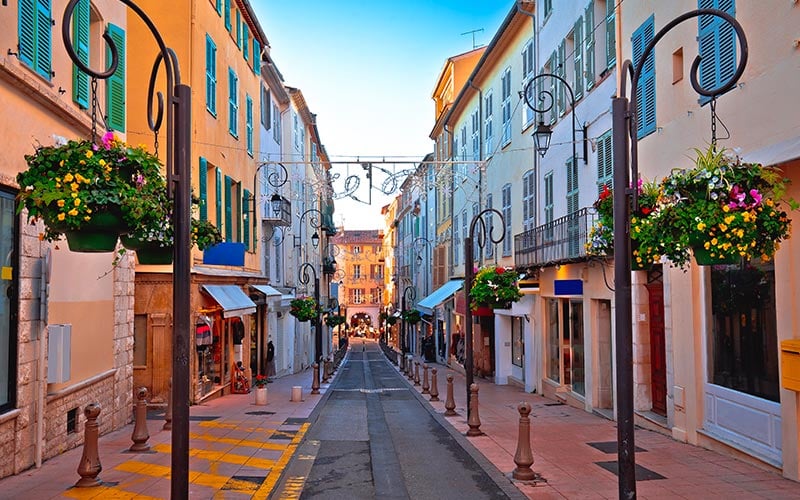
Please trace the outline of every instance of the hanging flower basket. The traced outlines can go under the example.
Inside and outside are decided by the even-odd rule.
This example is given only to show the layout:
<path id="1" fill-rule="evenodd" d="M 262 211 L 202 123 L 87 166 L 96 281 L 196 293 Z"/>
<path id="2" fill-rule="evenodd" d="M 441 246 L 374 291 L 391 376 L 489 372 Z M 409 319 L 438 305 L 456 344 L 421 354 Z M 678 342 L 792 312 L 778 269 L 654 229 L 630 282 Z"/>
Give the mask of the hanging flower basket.
<path id="1" fill-rule="evenodd" d="M 292 300 L 290 303 L 290 314 L 296 317 L 298 321 L 304 322 L 316 319 L 319 313 L 319 307 L 313 297 L 300 297 Z"/>
<path id="2" fill-rule="evenodd" d="M 333 328 L 346 323 L 346 318 L 341 315 L 328 315 L 325 320 L 326 325 Z"/>
<path id="3" fill-rule="evenodd" d="M 471 300 L 470 306 L 473 311 L 482 306 L 497 309 L 505 309 L 510 308 L 512 303 L 520 300 L 522 296 L 517 283 L 519 275 L 509 268 L 489 266 L 481 269 L 476 274 L 469 292 Z"/>
<path id="4" fill-rule="evenodd" d="M 403 316 L 403 320 L 407 323 L 412 325 L 417 323 L 421 320 L 421 316 L 420 311 L 414 309 L 404 311 Z"/>
<path id="5" fill-rule="evenodd" d="M 398 320 L 398 317 L 391 315 L 389 315 L 386 319 L 386 323 L 390 326 L 392 326 L 396 324 Z"/>
<path id="6" fill-rule="evenodd" d="M 488 317 L 494 315 L 494 309 L 490 307 L 486 306 L 478 306 L 472 310 L 472 316 Z"/>
<path id="7" fill-rule="evenodd" d="M 120 232 L 125 230 L 126 227 L 122 218 L 114 211 L 109 210 L 94 214 L 90 221 L 82 225 L 80 230 L 67 229 L 64 233 L 70 250 L 74 252 L 94 253 L 114 252 Z"/>

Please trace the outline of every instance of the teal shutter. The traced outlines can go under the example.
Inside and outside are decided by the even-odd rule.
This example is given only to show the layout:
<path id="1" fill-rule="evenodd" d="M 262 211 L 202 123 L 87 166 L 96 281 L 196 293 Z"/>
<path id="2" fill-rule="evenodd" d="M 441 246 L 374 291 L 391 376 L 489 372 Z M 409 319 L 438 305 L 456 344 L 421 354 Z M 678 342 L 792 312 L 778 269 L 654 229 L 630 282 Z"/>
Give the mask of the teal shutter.
<path id="1" fill-rule="evenodd" d="M 224 0 L 224 22 L 226 29 L 230 32 L 232 27 L 231 20 L 230 9 L 231 11 L 231 0 Z"/>
<path id="2" fill-rule="evenodd" d="M 18 52 L 20 61 L 35 69 L 36 49 L 36 8 L 37 10 L 36 0 L 19 0 L 18 7 Z"/>
<path id="3" fill-rule="evenodd" d="M 236 203 L 234 212 L 235 213 L 236 229 L 236 242 L 242 242 L 242 192 L 241 183 L 232 183 L 234 194 L 232 201 Z"/>
<path id="4" fill-rule="evenodd" d="M 242 47 L 244 60 L 249 62 L 249 52 L 250 48 L 249 41 L 249 29 L 247 24 L 243 22 L 242 27 L 243 31 L 242 42 Z"/>
<path id="5" fill-rule="evenodd" d="M 605 48 L 606 60 L 606 68 L 609 69 L 616 63 L 616 42 L 615 38 L 616 34 L 615 29 L 615 8 L 616 2 L 612 0 L 606 0 L 605 34 L 606 42 Z"/>
<path id="6" fill-rule="evenodd" d="M 208 203 L 207 182 L 207 161 L 204 157 L 200 157 L 199 162 L 199 196 L 200 200 L 199 211 L 199 218 L 202 222 L 208 219 L 207 207 Z"/>
<path id="7" fill-rule="evenodd" d="M 566 49 L 565 40 L 562 40 L 558 47 L 557 53 L 556 74 L 563 79 L 566 80 Z M 566 112 L 566 91 L 563 85 L 558 84 L 556 87 L 556 91 L 558 106 L 558 116 L 563 116 Z"/>
<path id="8" fill-rule="evenodd" d="M 655 69 L 654 59 L 655 51 L 651 51 L 642 68 L 637 86 L 637 137 L 641 138 L 655 131 L 656 127 L 656 102 Z M 632 47 L 634 66 L 638 65 L 645 49 L 654 37 L 654 16 L 651 15 L 632 35 Z"/>
<path id="9" fill-rule="evenodd" d="M 247 153 L 251 156 L 253 156 L 253 100 L 248 94 L 246 97 L 246 147 Z"/>
<path id="10" fill-rule="evenodd" d="M 242 26 L 240 10 L 236 9 L 236 37 L 237 47 L 242 48 Z"/>
<path id="11" fill-rule="evenodd" d="M 52 79 L 51 64 L 52 36 L 52 21 L 50 0 L 38 0 L 37 4 L 36 23 L 37 27 L 36 40 L 36 71 L 48 80 Z"/>
<path id="12" fill-rule="evenodd" d="M 573 29 L 574 55 L 574 81 L 573 83 L 574 97 L 577 102 L 583 95 L 584 73 L 584 49 L 583 45 L 584 41 L 583 34 L 583 30 L 584 22 L 583 17 L 579 17 L 575 23 Z"/>
<path id="13" fill-rule="evenodd" d="M 232 136 L 238 138 L 238 79 L 233 69 L 229 68 L 229 131 Z"/>
<path id="14" fill-rule="evenodd" d="M 216 85 L 217 81 L 216 76 L 216 45 L 208 34 L 206 36 L 206 95 L 207 109 L 212 115 L 216 116 Z"/>
<path id="15" fill-rule="evenodd" d="M 218 167 L 215 170 L 216 177 L 215 181 L 216 201 L 215 205 L 216 219 L 217 229 L 221 231 L 223 223 L 222 196 L 222 180 L 221 171 Z"/>
<path id="16" fill-rule="evenodd" d="M 51 8 L 49 0 L 20 0 L 18 6 L 19 59 L 47 80 L 52 78 L 51 69 L 52 27 Z"/>
<path id="17" fill-rule="evenodd" d="M 89 0 L 80 0 L 76 5 L 73 16 L 73 45 L 79 60 L 85 65 L 89 66 L 89 27 L 90 23 Z M 82 109 L 88 109 L 89 105 L 89 92 L 90 94 L 89 76 L 73 64 L 73 99 Z"/>
<path id="18" fill-rule="evenodd" d="M 261 49 L 260 42 L 254 38 L 253 41 L 253 70 L 256 75 L 261 75 Z"/>
<path id="19" fill-rule="evenodd" d="M 225 178 L 225 225 L 224 232 L 226 241 L 233 241 L 233 230 L 232 191 L 232 179 L 226 175 Z"/>
<path id="20" fill-rule="evenodd" d="M 107 94 L 106 98 L 107 104 L 107 124 L 109 128 L 121 132 L 125 132 L 125 119 L 126 91 L 125 87 L 126 77 L 126 57 L 125 34 L 124 30 L 114 24 L 109 24 L 107 31 L 116 46 L 118 58 L 118 65 L 115 72 L 107 81 Z M 107 47 L 107 58 L 111 61 L 111 52 Z"/>
<path id="21" fill-rule="evenodd" d="M 612 134 L 610 130 L 597 139 L 597 178 L 598 194 L 602 191 L 604 186 L 608 186 L 609 188 L 613 188 L 613 159 Z"/>
<path id="22" fill-rule="evenodd" d="M 250 229 L 250 213 L 248 209 L 247 205 L 250 200 L 250 193 L 246 188 L 243 192 L 243 195 L 241 199 L 241 204 L 243 208 L 243 242 L 245 243 L 245 247 L 248 252 L 251 248 Z"/>
<path id="23" fill-rule="evenodd" d="M 222 12 L 222 0 L 216 0 L 216 10 L 221 16 Z"/>
<path id="24" fill-rule="evenodd" d="M 720 86 L 732 77 L 736 69 L 736 39 L 733 27 L 722 19 L 715 16 L 706 15 L 698 17 L 699 34 L 698 39 L 698 48 L 701 61 L 699 68 L 699 84 L 706 89 L 712 89 Z M 735 15 L 735 0 L 698 0 L 698 9 L 716 9 L 721 10 L 733 16 Z M 699 103 L 704 104 L 710 101 L 710 97 L 701 96 Z"/>
<path id="25" fill-rule="evenodd" d="M 586 6 L 584 17 L 585 20 L 584 25 L 585 49 L 584 58 L 584 73 L 585 89 L 587 93 L 594 86 L 595 72 L 595 61 L 594 8 L 594 1 L 592 1 Z"/>

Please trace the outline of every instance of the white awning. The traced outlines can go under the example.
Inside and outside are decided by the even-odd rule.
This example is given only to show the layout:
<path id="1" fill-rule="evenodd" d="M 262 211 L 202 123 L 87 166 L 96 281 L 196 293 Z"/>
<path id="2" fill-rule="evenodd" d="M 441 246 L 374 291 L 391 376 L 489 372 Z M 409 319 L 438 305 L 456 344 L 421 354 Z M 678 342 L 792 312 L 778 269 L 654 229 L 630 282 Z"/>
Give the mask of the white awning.
<path id="1" fill-rule="evenodd" d="M 790 139 L 747 153 L 742 156 L 742 160 L 746 162 L 755 162 L 767 166 L 776 166 L 795 159 L 800 158 L 800 137 L 795 137 Z"/>
<path id="2" fill-rule="evenodd" d="M 450 280 L 432 293 L 421 300 L 417 303 L 416 308 L 422 312 L 422 313 L 432 315 L 433 313 L 433 309 L 451 297 L 457 291 L 461 289 L 463 285 L 463 280 Z"/>
<path id="3" fill-rule="evenodd" d="M 223 317 L 226 318 L 256 313 L 256 304 L 243 292 L 239 286 L 233 285 L 202 285 L 202 290 L 210 295 L 223 309 Z"/>
<path id="4" fill-rule="evenodd" d="M 282 293 L 276 289 L 268 285 L 249 285 L 254 289 L 262 293 L 267 297 L 281 297 Z"/>

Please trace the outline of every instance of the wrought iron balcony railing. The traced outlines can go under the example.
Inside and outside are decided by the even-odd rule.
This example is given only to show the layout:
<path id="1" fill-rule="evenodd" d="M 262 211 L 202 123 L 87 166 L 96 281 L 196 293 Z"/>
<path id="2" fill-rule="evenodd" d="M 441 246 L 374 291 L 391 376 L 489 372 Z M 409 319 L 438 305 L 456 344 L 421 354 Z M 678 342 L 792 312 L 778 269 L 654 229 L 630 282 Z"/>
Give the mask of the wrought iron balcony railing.
<path id="1" fill-rule="evenodd" d="M 582 208 L 577 211 L 548 223 L 516 235 L 514 240 L 515 250 L 515 267 L 540 267 L 573 261 L 581 260 L 587 257 L 585 244 L 588 240 L 589 231 L 596 215 L 587 208 Z"/>

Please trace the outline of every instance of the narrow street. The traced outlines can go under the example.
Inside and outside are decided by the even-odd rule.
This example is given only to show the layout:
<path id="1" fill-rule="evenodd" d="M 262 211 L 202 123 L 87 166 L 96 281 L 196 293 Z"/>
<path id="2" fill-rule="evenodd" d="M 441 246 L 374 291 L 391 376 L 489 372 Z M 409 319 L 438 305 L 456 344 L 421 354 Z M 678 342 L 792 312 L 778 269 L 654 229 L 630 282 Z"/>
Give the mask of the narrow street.
<path id="1" fill-rule="evenodd" d="M 275 498 L 381 498 L 494 499 L 523 497 L 518 491 L 504 492 L 492 476 L 501 473 L 480 457 L 482 466 L 462 445 L 475 452 L 471 445 L 442 425 L 441 417 L 435 418 L 398 371 L 386 359 L 375 342 L 354 340 L 348 357 L 341 368 L 341 372 L 329 390 L 330 395 L 318 409 L 318 414 L 288 467 Z M 504 487 L 511 490 L 507 482 Z"/>

